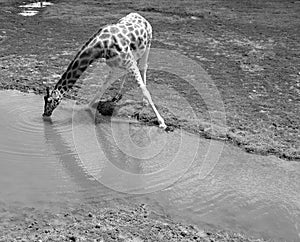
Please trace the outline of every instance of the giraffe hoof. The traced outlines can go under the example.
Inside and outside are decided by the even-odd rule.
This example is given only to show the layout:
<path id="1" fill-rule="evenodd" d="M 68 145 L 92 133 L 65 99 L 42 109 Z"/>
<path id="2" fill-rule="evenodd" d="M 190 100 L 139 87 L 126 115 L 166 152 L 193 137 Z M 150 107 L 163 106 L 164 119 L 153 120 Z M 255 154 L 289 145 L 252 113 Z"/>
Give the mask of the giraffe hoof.
<path id="1" fill-rule="evenodd" d="M 98 104 L 98 102 L 94 102 L 96 103 L 90 103 L 86 106 L 86 110 L 90 109 L 91 110 L 96 109 Z"/>
<path id="2" fill-rule="evenodd" d="M 114 95 L 116 96 L 112 98 L 111 101 L 111 102 L 115 102 L 116 103 L 122 99 L 122 94 L 118 93 L 120 94 Z"/>
<path id="3" fill-rule="evenodd" d="M 148 100 L 144 98 L 143 97 L 142 104 L 143 106 L 147 107 L 149 104 Z"/>
<path id="4" fill-rule="evenodd" d="M 165 123 L 160 123 L 159 126 L 161 128 L 165 130 L 166 130 L 167 126 L 166 127 Z"/>

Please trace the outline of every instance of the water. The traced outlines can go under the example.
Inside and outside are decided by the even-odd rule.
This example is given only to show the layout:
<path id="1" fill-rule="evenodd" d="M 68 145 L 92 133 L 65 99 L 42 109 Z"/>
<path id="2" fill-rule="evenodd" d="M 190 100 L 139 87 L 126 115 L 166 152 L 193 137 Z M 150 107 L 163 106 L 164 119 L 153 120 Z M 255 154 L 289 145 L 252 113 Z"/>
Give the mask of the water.
<path id="1" fill-rule="evenodd" d="M 10 91 L 0 91 L 0 202 L 25 204 L 35 206 L 57 203 L 67 204 L 80 202 L 91 204 L 95 203 L 107 206 L 130 203 L 147 203 L 153 209 L 160 213 L 164 213 L 174 219 L 209 227 L 219 227 L 243 232 L 251 236 L 257 236 L 278 241 L 299 241 L 300 211 L 300 164 L 281 160 L 274 157 L 263 157 L 245 153 L 238 149 L 219 142 L 204 140 L 180 131 L 169 133 L 162 132 L 155 127 L 148 127 L 132 124 L 122 120 L 103 118 L 100 124 L 94 124 L 92 115 L 79 106 L 74 109 L 72 103 L 63 103 L 54 113 L 51 121 L 44 121 L 41 117 L 43 109 L 43 97 Z M 216 158 L 218 151 L 222 151 L 221 156 Z"/>
<path id="2" fill-rule="evenodd" d="M 44 7 L 53 5 L 53 3 L 44 1 L 43 1 L 39 2 L 35 2 L 18 6 L 24 10 L 20 13 L 19 14 L 23 16 L 33 16 L 37 14 L 39 12 L 36 10 L 32 10 L 35 9 L 43 8 Z"/>

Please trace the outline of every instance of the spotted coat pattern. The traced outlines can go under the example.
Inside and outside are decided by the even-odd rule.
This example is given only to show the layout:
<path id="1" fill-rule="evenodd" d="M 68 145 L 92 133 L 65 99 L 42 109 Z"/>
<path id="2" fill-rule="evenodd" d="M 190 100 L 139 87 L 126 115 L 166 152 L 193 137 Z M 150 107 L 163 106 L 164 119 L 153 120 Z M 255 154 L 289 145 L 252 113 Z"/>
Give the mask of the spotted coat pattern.
<path id="1" fill-rule="evenodd" d="M 55 89 L 59 90 L 61 94 L 69 90 L 74 85 L 76 81 L 91 63 L 100 58 L 100 59 L 105 60 L 106 64 L 112 67 L 127 69 L 127 66 L 131 60 L 131 53 L 136 60 L 140 59 L 143 55 L 147 46 L 150 47 L 152 36 L 152 28 L 149 22 L 140 15 L 136 13 L 131 13 L 123 18 L 116 24 L 106 26 L 102 28 L 90 38 L 88 42 L 83 46 L 68 67 L 66 71 L 62 76 L 60 81 L 56 84 Z"/>
<path id="2" fill-rule="evenodd" d="M 61 77 L 50 94 L 49 91 L 45 97 L 44 116 L 51 116 L 53 110 L 57 107 L 65 92 L 72 88 L 76 81 L 92 62 L 98 59 L 105 63 L 112 68 L 119 68 L 124 69 L 132 73 L 142 90 L 144 95 L 150 103 L 159 120 L 159 123 L 165 126 L 163 120 L 156 109 L 153 103 L 149 93 L 145 86 L 147 81 L 143 81 L 137 68 L 137 62 L 145 55 L 147 60 L 152 38 L 152 28 L 150 24 L 147 20 L 137 13 L 131 13 L 121 19 L 116 24 L 107 25 L 97 31 L 82 47 Z M 144 79 L 146 78 L 146 74 L 144 74 Z"/>

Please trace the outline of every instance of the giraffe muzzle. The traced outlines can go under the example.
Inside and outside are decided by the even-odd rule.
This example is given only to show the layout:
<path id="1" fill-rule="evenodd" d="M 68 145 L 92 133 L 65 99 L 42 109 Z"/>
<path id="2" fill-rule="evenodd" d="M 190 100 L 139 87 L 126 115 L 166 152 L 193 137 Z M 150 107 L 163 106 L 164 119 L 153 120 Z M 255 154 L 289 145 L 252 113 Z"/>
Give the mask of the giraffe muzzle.
<path id="1" fill-rule="evenodd" d="M 45 112 L 41 115 L 46 118 L 51 116 L 52 114 L 52 112 L 48 112 L 44 111 Z"/>

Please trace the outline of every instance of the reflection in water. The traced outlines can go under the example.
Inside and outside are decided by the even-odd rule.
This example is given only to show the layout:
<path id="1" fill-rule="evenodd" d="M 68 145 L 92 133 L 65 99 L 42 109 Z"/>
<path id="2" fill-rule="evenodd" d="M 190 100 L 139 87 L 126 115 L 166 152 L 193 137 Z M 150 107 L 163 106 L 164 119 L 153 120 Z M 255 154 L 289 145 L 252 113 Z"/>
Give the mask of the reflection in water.
<path id="1" fill-rule="evenodd" d="M 300 164 L 295 162 L 287 162 L 276 158 L 247 154 L 231 146 L 225 146 L 222 155 L 217 164 L 208 176 L 200 176 L 203 167 L 208 167 L 213 157 L 206 154 L 209 148 L 214 149 L 220 142 L 201 140 L 192 135 L 176 132 L 166 135 L 155 128 L 135 125 L 119 120 L 111 121 L 104 117 L 96 126 L 93 119 L 86 111 L 77 109 L 73 113 L 72 104 L 63 103 L 52 118 L 52 122 L 44 122 L 41 117 L 43 101 L 41 97 L 33 95 L 26 95 L 15 92 L 1 92 L 0 99 L 0 179 L 0 201 L 29 203 L 34 205 L 58 202 L 67 204 L 72 202 L 95 203 L 105 206 L 116 206 L 129 203 L 148 203 L 152 209 L 165 213 L 173 218 L 200 225 L 218 226 L 246 233 L 251 236 L 260 236 L 277 241 L 299 241 L 300 211 Z M 197 155 L 187 172 L 181 178 L 182 169 L 186 168 L 195 144 L 199 147 Z M 129 192 L 135 193 L 165 188 L 156 192 L 139 195 L 117 192 L 102 182 L 102 178 L 117 190 L 125 189 Z M 174 166 L 168 161 L 174 161 Z"/>
<path id="2" fill-rule="evenodd" d="M 79 158 L 73 141 L 72 128 L 73 125 L 72 118 L 73 105 L 67 104 L 63 107 L 58 109 L 54 117 L 44 121 L 44 135 L 47 145 L 51 148 L 57 159 L 64 168 L 69 178 L 76 185 L 74 190 L 64 191 L 68 193 L 68 198 L 72 201 L 78 201 L 88 203 L 97 203 L 97 205 L 110 206 L 116 206 L 121 203 L 125 204 L 129 202 L 124 199 L 125 195 L 116 193 L 103 186 L 89 174 L 81 162 Z M 86 125 L 93 120 L 89 120 L 90 114 L 81 108 L 76 111 L 85 115 L 87 119 L 81 119 L 81 124 Z"/>
<path id="3" fill-rule="evenodd" d="M 134 194 L 143 194 L 161 190 L 171 185 L 178 180 L 187 170 L 194 160 L 199 144 L 199 139 L 193 136 L 178 131 L 171 133 L 167 133 L 156 127 L 148 127 L 137 124 L 132 128 L 134 125 L 124 121 L 114 119 L 106 124 L 104 119 L 96 126 L 89 116 L 85 115 L 81 112 L 76 112 L 73 116 L 73 136 L 77 152 L 81 161 L 85 166 L 89 173 L 102 184 L 116 191 Z M 138 146 L 132 137 L 139 139 L 147 134 L 149 141 L 145 147 Z M 90 123 L 82 123 L 82 120 L 90 120 Z"/>
<path id="4" fill-rule="evenodd" d="M 1 92 L 0 111 L 1 109 L 0 136 L 0 198 L 5 201 L 12 202 L 38 203 L 52 199 L 57 200 L 59 195 L 58 193 L 68 187 L 71 189 L 72 185 L 65 178 L 64 170 L 56 163 L 57 159 L 50 153 L 43 137 L 43 123 L 41 119 L 40 112 L 42 109 L 42 98 L 32 95 L 23 95 L 17 92 Z"/>

